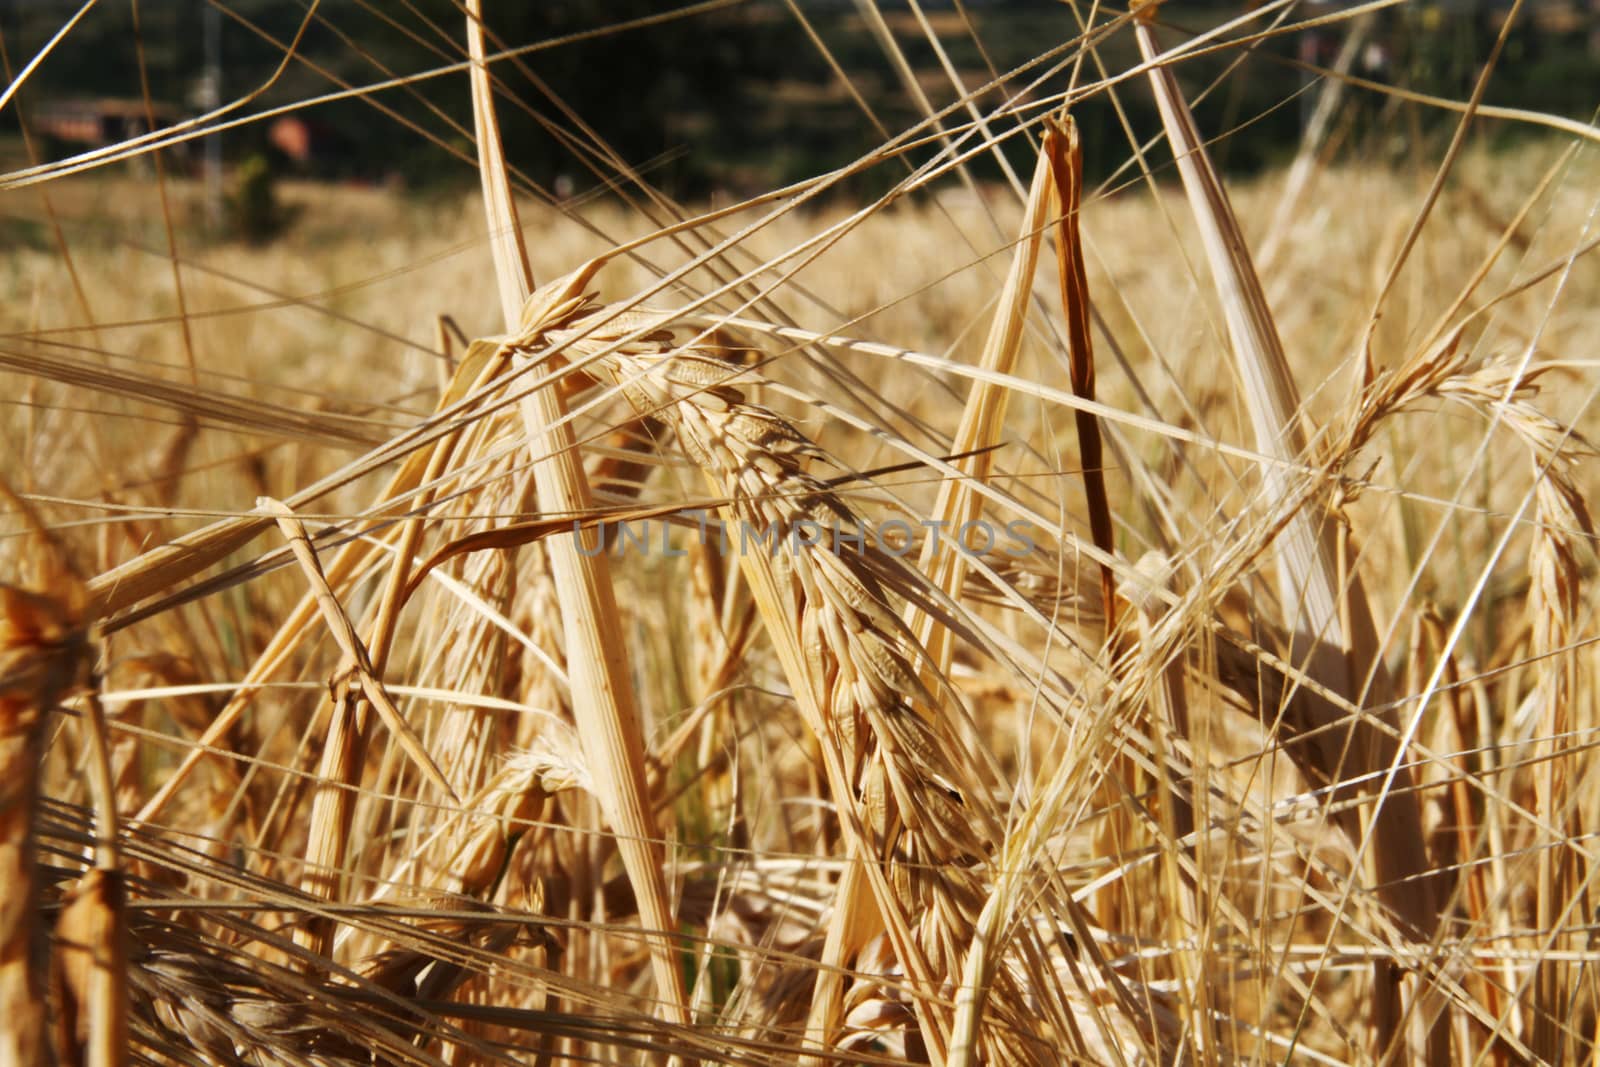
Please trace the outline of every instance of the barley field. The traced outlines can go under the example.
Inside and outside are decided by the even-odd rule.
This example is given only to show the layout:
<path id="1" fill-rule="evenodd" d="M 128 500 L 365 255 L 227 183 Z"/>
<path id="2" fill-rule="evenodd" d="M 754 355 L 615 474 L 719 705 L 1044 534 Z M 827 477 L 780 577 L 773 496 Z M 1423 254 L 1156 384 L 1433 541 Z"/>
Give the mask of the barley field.
<path id="1" fill-rule="evenodd" d="M 178 154 L 218 121 L 244 131 L 321 99 L 297 82 L 286 104 L 225 95 L 213 113 L 96 147 L 46 154 L 24 107 L 0 192 L 0 1064 L 392 1065 L 593 1064 L 1579 1064 L 1600 1056 L 1600 743 L 1594 530 L 1600 313 L 1600 137 L 1581 119 L 1491 101 L 1518 6 L 1458 97 L 1370 79 L 1353 66 L 1390 5 L 1237 7 L 1200 32 L 1168 9 L 1061 5 L 1031 62 L 976 77 L 941 60 L 976 29 L 963 6 L 852 8 L 905 112 L 854 161 L 791 181 L 767 170 L 684 200 L 614 152 L 558 83 L 540 104 L 596 176 L 558 190 L 519 164 L 498 119 L 534 94 L 528 66 L 563 44 L 496 37 L 495 5 L 469 0 L 447 20 L 422 20 L 445 71 L 407 83 L 425 103 L 470 90 L 470 126 L 455 133 L 386 111 L 393 137 L 450 145 L 469 181 L 423 191 L 301 177 L 249 184 L 245 165 L 229 168 L 226 218 L 267 210 L 270 235 L 219 229 L 216 189 Z M 1184 72 L 1234 57 L 1317 30 L 1338 43 L 1280 103 L 1303 116 L 1270 165 L 1242 173 L 1216 164 L 1251 119 L 1221 124 Z M 76 29 L 64 8 L 59 42 L 7 57 L 9 108 Z M 1142 133 L 1080 135 L 1077 113 L 1126 101 L 1152 124 Z M 798 3 L 759 8 L 793 50 L 828 47 Z M 395 72 L 375 69 L 337 91 L 383 101 Z M 321 33 L 345 8 L 286 5 Z M 659 15 L 692 28 L 715 4 Z"/>

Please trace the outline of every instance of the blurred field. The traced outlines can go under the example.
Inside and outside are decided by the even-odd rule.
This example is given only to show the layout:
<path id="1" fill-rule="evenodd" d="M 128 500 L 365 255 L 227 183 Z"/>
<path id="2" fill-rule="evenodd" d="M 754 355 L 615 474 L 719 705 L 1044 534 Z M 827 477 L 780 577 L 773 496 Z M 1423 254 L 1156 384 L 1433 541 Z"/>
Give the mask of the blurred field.
<path id="1" fill-rule="evenodd" d="M 263 248 L 207 241 L 200 184 L 173 181 L 169 193 L 185 234 L 184 277 L 190 336 L 204 385 L 243 397 L 271 388 L 276 402 L 363 413 L 396 424 L 424 416 L 441 374 L 435 319 L 448 314 L 471 338 L 497 332 L 479 204 L 474 196 L 418 197 L 350 186 L 287 182 L 279 193 L 296 220 L 283 238 Z M 1019 214 L 1002 187 L 988 187 L 984 206 L 957 190 L 874 214 L 794 276 L 808 297 L 779 296 L 802 324 L 969 360 L 982 339 L 1012 238 Z M 58 252 L 48 246 L 15 250 L 6 260 L 5 331 L 36 334 L 61 355 L 84 359 L 96 347 L 111 366 L 178 382 L 186 378 L 172 273 L 164 263 L 159 203 L 149 182 L 114 178 L 52 184 L 49 198 L 72 246 L 87 315 Z M 1106 294 L 1099 309 L 1117 342 L 1118 372 L 1101 374 L 1102 399 L 1128 410 L 1150 409 L 1191 428 L 1205 412 L 1226 408 L 1234 387 L 1216 358 L 1221 316 L 1205 288 L 1196 241 L 1175 182 L 1156 191 L 1124 185 L 1090 201 L 1084 215 L 1094 292 Z M 1319 420 L 1346 402 L 1358 349 L 1390 256 L 1425 194 L 1427 173 L 1351 167 L 1320 172 L 1273 241 L 1264 281 L 1288 352 Z M 1476 153 L 1455 171 L 1415 254 L 1419 266 L 1389 301 L 1374 338 L 1377 352 L 1403 352 L 1446 309 L 1522 206 L 1521 199 L 1555 160 L 1559 146 L 1531 144 L 1515 155 Z M 1503 303 L 1477 343 L 1486 351 L 1515 351 L 1534 339 L 1556 368 L 1542 399 L 1553 416 L 1593 435 L 1584 340 L 1596 329 L 1596 267 L 1580 259 L 1568 274 Z M 1489 274 L 1487 292 L 1501 291 L 1560 256 L 1586 225 L 1596 165 L 1582 156 L 1566 168 L 1510 238 L 1511 251 Z M 623 207 L 601 200 L 564 215 L 529 202 L 523 218 L 536 275 L 546 278 L 650 228 Z M 1430 425 L 1424 459 L 1403 464 L 1382 456 L 1379 479 L 1392 488 L 1445 500 L 1462 482 L 1461 456 Z M 931 417 L 959 398 L 959 380 L 946 379 L 931 397 L 924 377 L 865 359 L 854 367 L 891 408 Z M 233 446 L 265 463 L 274 492 L 305 483 L 340 460 L 249 435 Z M 841 208 L 787 215 L 744 244 L 753 257 L 774 257 L 844 217 Z M 148 442 L 151 427 L 178 422 L 179 413 L 114 395 L 95 397 L 96 410 L 119 415 L 99 430 L 115 448 L 123 431 Z M 1259 251 L 1283 197 L 1280 172 L 1232 188 L 1236 208 Z M 603 276 L 603 295 L 612 300 L 640 290 L 684 258 L 652 248 L 651 267 L 620 262 Z M 1492 450 L 1473 486 L 1472 507 L 1505 516 L 1515 506 L 1483 496 L 1502 482 Z M 1019 452 L 1045 448 L 1037 413 L 1016 413 L 1008 438 Z M 1042 381 L 1065 372 L 1037 341 L 1024 344 L 1023 374 Z M 40 433 L 62 399 L 40 383 L 29 425 Z M 1422 504 L 1380 494 L 1389 522 Z M 1461 596 L 1434 584 L 1457 577 L 1449 567 L 1426 578 L 1427 596 Z M 880 448 L 858 456 L 858 467 L 893 461 L 892 450 Z M 1463 522 L 1462 537 L 1489 537 L 1496 523 Z M 1396 456 L 1422 447 L 1401 426 Z M 816 387 L 791 357 L 796 388 Z M 13 212 L 43 230 L 46 214 Z M 1465 427 L 1457 448 L 1473 449 L 1474 433 Z M 188 503 L 204 509 L 209 484 Z"/>

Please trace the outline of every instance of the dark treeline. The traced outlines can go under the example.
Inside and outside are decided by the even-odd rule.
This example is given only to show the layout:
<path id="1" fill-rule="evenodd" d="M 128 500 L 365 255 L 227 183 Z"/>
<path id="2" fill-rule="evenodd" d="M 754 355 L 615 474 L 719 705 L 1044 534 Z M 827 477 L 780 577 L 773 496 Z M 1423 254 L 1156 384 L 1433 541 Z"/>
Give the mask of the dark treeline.
<path id="1" fill-rule="evenodd" d="M 742 193 L 841 166 L 919 120 L 913 101 L 852 4 L 806 2 L 800 7 L 864 99 L 870 118 L 844 88 L 784 3 L 758 0 L 632 27 L 628 23 L 670 14 L 679 6 L 643 0 L 609 0 L 605 3 L 489 3 L 491 34 L 506 48 L 542 42 L 538 50 L 494 68 L 506 87 L 500 114 L 514 162 L 526 179 L 565 191 L 592 187 L 615 168 L 594 156 L 574 114 L 623 158 L 675 194 L 697 197 L 720 187 Z M 460 62 L 464 17 L 454 0 L 323 0 L 301 31 L 308 5 L 290 0 L 147 0 L 136 7 L 125 0 L 99 5 L 41 68 L 19 98 L 25 114 L 43 113 L 60 101 L 139 99 L 141 50 L 152 96 L 175 114 L 192 114 L 204 104 L 204 79 L 213 53 L 220 58 L 222 100 L 268 84 L 289 42 L 301 33 L 297 57 L 245 111 L 251 112 Z M 471 179 L 466 75 L 453 73 L 356 99 L 322 104 L 296 112 L 316 134 L 317 150 L 295 165 L 269 143 L 269 123 L 254 124 L 225 137 L 225 155 L 234 162 L 259 153 L 325 178 L 400 179 L 416 186 Z M 1242 51 L 1187 62 L 1180 71 L 1208 134 L 1228 134 L 1216 147 L 1222 164 L 1236 171 L 1255 169 L 1291 151 L 1305 108 L 1306 75 L 1293 61 L 1330 62 L 1343 30 L 1291 35 Z M 1499 25 L 1494 7 L 1458 1 L 1450 5 L 1410 4 L 1382 15 L 1356 73 L 1452 96 L 1465 96 Z M 1490 96 L 1500 102 L 1583 115 L 1600 97 L 1600 71 L 1587 21 L 1558 33 L 1539 29 L 1555 6 L 1544 4 L 1518 29 Z M 1076 25 L 1068 7 L 1042 1 L 966 5 L 985 45 L 981 52 L 960 30 L 959 13 L 949 5 L 927 4 L 964 82 L 971 87 L 1073 38 Z M 1102 177 L 1130 156 L 1124 122 L 1142 139 L 1159 129 L 1146 90 L 1135 81 L 1118 91 L 1121 115 L 1104 93 L 1077 108 L 1091 173 Z M 0 25 L 12 71 L 20 67 L 78 6 L 49 0 L 0 0 Z M 956 99 L 932 52 L 904 11 L 885 4 L 892 29 L 938 107 Z M 1378 152 L 1399 108 L 1374 94 L 1355 93 L 1345 132 L 1372 138 Z M 1169 8 L 1172 42 L 1239 9 Z M 891 159 L 845 184 L 853 194 L 872 192 L 905 173 L 904 164 Z M 1136 61 L 1130 38 L 1103 45 L 1099 57 L 1112 70 Z M 1443 126 L 1443 117 L 1425 113 L 1403 126 L 1410 133 Z M 1065 89 L 1069 73 L 1057 70 L 1031 96 Z M 1048 67 L 1009 80 L 1005 92 L 1020 92 Z M 7 109 L 0 130 L 15 129 L 15 111 Z M 932 151 L 921 147 L 906 154 L 914 164 Z M 59 156 L 73 146 L 46 143 Z M 1087 63 L 1079 78 L 1099 76 Z"/>

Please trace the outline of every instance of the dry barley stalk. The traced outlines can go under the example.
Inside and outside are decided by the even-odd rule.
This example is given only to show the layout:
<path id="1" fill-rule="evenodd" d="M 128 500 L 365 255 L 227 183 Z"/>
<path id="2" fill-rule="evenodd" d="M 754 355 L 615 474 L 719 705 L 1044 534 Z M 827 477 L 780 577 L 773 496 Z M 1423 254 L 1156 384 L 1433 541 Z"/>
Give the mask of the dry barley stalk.
<path id="1" fill-rule="evenodd" d="M 281 502 L 270 498 L 259 498 L 257 508 L 275 518 L 303 571 L 325 622 L 346 660 L 339 676 L 352 675 L 355 685 L 394 734 L 400 746 L 428 780 L 448 798 L 457 799 L 452 787 L 383 685 L 366 645 L 351 622 L 330 585 L 304 527 L 293 511 Z"/>
<path id="2" fill-rule="evenodd" d="M 1009 375 L 1016 366 L 1042 237 L 1050 222 L 1055 201 L 1050 152 L 1044 152 L 1036 162 L 1016 248 L 977 364 L 988 374 Z M 981 515 L 982 499 L 976 487 L 988 481 L 995 458 L 989 447 L 1000 440 L 1011 391 L 991 381 L 978 381 L 969 392 L 950 450 L 960 457 L 953 465 L 962 476 L 943 479 L 929 519 L 943 523 L 942 529 L 960 531 Z M 918 566 L 935 586 L 952 596 L 961 588 L 968 570 L 967 553 L 948 538 L 933 538 L 925 543 Z M 954 636 L 928 612 L 911 606 L 906 613 L 908 626 L 928 652 L 931 679 L 949 669 Z"/>
<path id="3" fill-rule="evenodd" d="M 126 943 L 126 884 L 121 870 L 98 865 L 85 873 L 72 891 L 55 927 L 52 966 L 52 989 L 56 1059 L 60 1064 L 81 1064 L 85 1067 L 120 1067 L 129 1061 L 129 1041 L 127 1007 L 128 957 Z"/>
<path id="4" fill-rule="evenodd" d="M 1325 728 L 1314 747 L 1320 772 L 1334 783 L 1358 779 L 1376 796 L 1369 825 L 1362 809 L 1351 810 L 1341 821 L 1375 869 L 1378 894 L 1425 944 L 1432 938 L 1438 919 L 1421 826 L 1421 806 L 1403 752 L 1392 737 L 1397 715 L 1372 711 L 1389 703 L 1389 685 L 1370 609 L 1359 577 L 1342 565 L 1336 523 L 1327 520 L 1329 489 L 1323 487 L 1301 510 L 1288 514 L 1276 536 L 1278 609 L 1292 639 L 1290 660 L 1319 688 L 1357 709 L 1353 715 L 1307 687 L 1297 691 L 1282 712 L 1306 728 Z M 1227 325 L 1234 365 L 1242 382 L 1258 449 L 1269 459 L 1260 472 L 1268 499 L 1294 497 L 1288 474 L 1306 453 L 1309 438 L 1297 388 L 1237 218 L 1171 70 L 1157 62 L 1161 52 L 1150 20 L 1159 3 L 1143 3 L 1134 29 L 1161 115 L 1204 245 Z M 1436 1003 L 1419 996 L 1403 1007 L 1399 969 L 1383 961 L 1373 967 L 1378 1057 L 1388 1056 L 1400 1038 L 1402 1016 L 1408 1012 L 1418 1038 L 1409 1051 L 1436 1061 L 1448 1055 L 1450 1037 Z"/>
<path id="5" fill-rule="evenodd" d="M 475 604 L 469 604 L 434 583 L 419 616 L 416 647 L 430 651 L 421 665 L 420 681 L 470 693 L 513 698 L 519 695 L 506 687 L 513 677 L 504 669 L 507 635 Z M 483 418 L 463 440 L 456 467 L 472 471 L 473 487 L 458 497 L 445 517 L 441 536 L 448 540 L 489 529 L 498 521 L 493 516 L 524 514 L 532 508 L 533 484 L 522 466 L 520 451 L 499 448 L 514 441 L 518 428 L 514 410 Z M 509 741 L 499 716 L 485 716 L 480 709 L 452 702 L 443 709 L 434 740 L 434 750 L 451 753 L 450 774 L 459 793 L 466 797 L 482 785 Z M 455 578 L 499 615 L 509 613 L 529 567 L 520 566 L 516 550 L 478 552 L 460 563 Z M 535 546 L 526 554 L 534 581 L 543 579 L 542 546 Z"/>
<path id="6" fill-rule="evenodd" d="M 561 611 L 572 700 L 586 760 L 597 784 L 600 802 L 635 892 L 642 926 L 655 933 L 647 941 L 663 1017 L 670 1022 L 688 1023 L 687 994 L 672 932 L 676 926 L 664 872 L 664 854 L 646 783 L 644 739 L 607 559 L 594 550 L 598 534 L 588 530 L 549 540 L 547 550 Z M 481 0 L 467 0 L 467 21 L 471 87 L 480 176 L 501 302 L 508 330 L 542 328 L 537 301 L 528 301 L 533 284 L 502 145 L 485 50 Z M 585 515 L 593 503 L 574 431 L 557 388 L 544 387 L 525 395 L 519 406 L 531 451 L 539 510 L 547 515 Z"/>
<path id="7" fill-rule="evenodd" d="M 88 581 L 87 586 L 96 606 L 105 611 L 127 605 L 198 572 L 274 524 L 273 516 L 258 512 L 219 522 L 145 553 Z M 320 608 L 316 593 L 309 590 L 288 614 L 249 669 L 233 696 L 196 738 L 194 747 L 135 815 L 136 824 L 158 818 L 211 748 L 225 741 L 250 706 L 260 685 L 283 668 L 308 632 Z M 375 519 L 397 515 L 419 489 L 433 481 L 450 451 L 457 431 L 449 430 L 408 454 L 382 491 L 367 517 Z M 504 370 L 503 352 L 491 345 L 468 350 L 436 408 L 436 421 L 459 410 Z M 342 591 L 380 549 L 363 537 L 345 544 L 326 567 L 327 584 L 331 590 Z M 325 480 L 286 499 L 290 508 L 315 499 L 332 484 Z M 383 640 L 374 640 L 373 647 L 383 647 Z"/>
<path id="8" fill-rule="evenodd" d="M 435 820 L 412 818 L 401 835 L 368 828 L 369 844 L 386 839 L 393 843 L 376 850 L 388 873 L 418 857 L 425 860 L 422 882 L 450 895 L 454 911 L 463 899 L 489 901 L 497 887 L 525 911 L 528 907 L 507 871 L 510 849 L 524 829 L 506 821 L 534 819 L 544 804 L 537 779 L 509 776 L 501 765 L 517 730 L 540 729 L 541 736 L 562 725 L 540 716 L 489 714 L 471 702 L 444 701 L 430 736 L 430 750 L 450 754 L 445 771 L 466 803 L 460 816 L 452 813 L 442 835 Z M 542 544 L 479 552 L 450 563 L 455 583 L 429 582 L 417 606 L 412 675 L 422 687 L 515 700 L 520 697 L 520 673 L 506 669 L 509 637 L 501 624 L 527 586 L 552 593 Z M 439 517 L 439 537 L 446 543 L 491 532 L 504 516 L 532 511 L 533 482 L 523 463 L 520 422 L 514 407 L 495 410 L 471 424 L 444 465 L 456 475 L 438 493 L 449 502 Z M 480 1002 L 511 1003 L 516 990 L 498 991 L 494 982 L 472 982 L 459 995 Z M 533 706 L 559 709 L 564 702 L 551 670 L 540 663 L 532 674 L 558 701 Z M 547 658 L 557 657 L 560 642 L 547 633 L 537 650 Z M 480 1024 L 464 1024 L 467 1032 L 486 1037 Z M 429 834 L 439 837 L 443 848 L 428 848 Z M 475 836 L 463 843 L 464 822 L 471 826 Z M 489 813 L 505 813 L 502 818 L 485 819 Z"/>
<path id="9" fill-rule="evenodd" d="M 34 821 L 44 729 L 52 706 L 83 670 L 87 646 L 81 610 L 60 598 L 0 583 L 0 1063 L 22 1067 L 40 1067 L 48 1062 L 47 1042 L 45 924 L 40 913 Z"/>
<path id="10" fill-rule="evenodd" d="M 288 506 L 265 496 L 257 501 L 258 509 L 275 518 L 302 569 L 324 619 L 344 657 L 331 689 L 331 710 L 308 837 L 304 888 L 315 896 L 330 900 L 340 899 L 354 802 L 350 787 L 358 783 L 365 754 L 365 707 L 373 707 L 405 752 L 429 780 L 447 799 L 456 800 L 455 792 L 388 693 L 380 678 L 380 669 L 330 586 L 303 525 Z M 297 929 L 297 939 L 316 956 L 328 957 L 332 943 L 332 924 L 323 916 Z"/>
<path id="11" fill-rule="evenodd" d="M 98 693 L 92 687 L 83 697 L 88 773 L 96 810 L 94 864 L 73 887 L 56 925 L 51 972 L 56 1058 L 59 1063 L 79 1063 L 87 1067 L 123 1067 L 129 1059 L 127 915 L 127 877 L 121 864 L 120 823 L 107 723 Z"/>
<path id="12" fill-rule="evenodd" d="M 329 723 L 318 773 L 307 840 L 306 868 L 301 887 L 323 897 L 335 891 L 352 855 L 359 854 L 359 846 L 351 843 L 356 811 L 356 799 L 366 761 L 369 707 L 351 687 L 346 677 L 333 684 L 326 710 Z M 424 534 L 425 522 L 420 516 L 382 535 L 394 545 L 387 578 L 365 637 L 375 675 L 385 672 L 410 584 L 411 571 Z M 428 449 L 426 468 L 421 477 L 422 489 L 415 502 L 415 511 L 425 512 L 437 497 L 440 476 L 457 457 L 464 438 L 476 439 L 494 418 L 474 420 L 466 430 L 453 432 Z M 296 932 L 302 943 L 321 956 L 331 956 L 333 923 L 322 917 L 313 917 Z M 475 385 L 483 385 L 503 366 L 503 362 L 469 354 L 467 365 L 480 364 Z M 460 761 L 452 759 L 449 766 L 458 792 L 465 796 L 473 786 L 461 784 Z M 454 754 L 454 749 L 436 742 L 433 749 Z M 447 381 L 442 395 L 449 396 L 457 382 Z"/>

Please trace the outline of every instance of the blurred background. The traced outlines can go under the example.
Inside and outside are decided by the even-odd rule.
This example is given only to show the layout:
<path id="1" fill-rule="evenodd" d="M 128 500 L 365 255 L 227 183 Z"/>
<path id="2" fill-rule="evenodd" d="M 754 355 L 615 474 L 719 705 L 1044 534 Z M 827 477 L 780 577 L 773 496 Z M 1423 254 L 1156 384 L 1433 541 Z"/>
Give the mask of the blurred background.
<path id="1" fill-rule="evenodd" d="M 1100 72 L 1040 61 L 1040 53 L 1079 34 L 1080 10 L 1041 0 L 943 0 L 862 8 L 846 0 L 777 0 L 681 5 L 619 0 L 607 3 L 490 4 L 491 31 L 517 57 L 495 68 L 507 91 L 501 115 L 513 161 L 524 179 L 559 201 L 599 187 L 616 169 L 577 144 L 587 124 L 621 158 L 677 198 L 741 197 L 845 165 L 918 121 L 920 92 L 937 108 L 957 100 L 956 79 L 968 90 L 994 85 L 977 103 L 1055 92 Z M 239 175 L 392 186 L 418 193 L 474 184 L 466 78 L 459 72 L 462 13 L 451 0 L 329 0 L 314 6 L 281 0 L 149 0 L 99 4 L 74 27 L 0 116 L 0 165 L 8 170 L 71 155 L 194 115 L 259 89 L 237 115 L 302 105 L 166 153 L 173 175 L 211 178 L 215 199 Z M 1319 68 L 1337 67 L 1351 34 L 1360 35 L 1344 66 L 1356 78 L 1458 100 L 1467 98 L 1511 6 L 1498 0 L 1403 3 L 1366 17 L 1216 50 L 1178 68 L 1203 129 L 1218 137 L 1215 161 L 1235 176 L 1257 172 L 1291 156 L 1314 100 Z M 1522 5 L 1486 98 L 1489 103 L 1588 119 L 1600 98 L 1600 0 L 1536 0 Z M 1453 115 L 1356 86 L 1334 137 L 1374 159 L 1401 157 L 1449 134 Z M 1147 93 L 1097 94 L 1076 107 L 1091 179 L 1107 175 L 1128 157 L 1124 124 L 1143 140 L 1160 128 Z M 10 0 L 0 5 L 7 82 L 80 8 L 68 0 Z M 1169 41 L 1206 32 L 1241 14 L 1241 6 L 1173 2 L 1160 11 Z M 900 171 L 876 167 L 834 188 L 833 195 L 860 199 L 886 189 Z M 1113 71 L 1136 63 L 1129 34 L 1105 41 L 1098 58 Z M 1301 4 L 1291 18 L 1304 21 L 1354 5 Z M 393 80 L 394 86 L 352 98 L 307 102 Z M 910 71 L 886 59 L 885 34 L 895 38 Z M 1013 138 L 1007 147 L 1020 169 L 1032 147 Z M 994 161 L 974 161 L 978 179 L 1000 177 Z M 947 54 L 934 55 L 923 21 Z"/>

